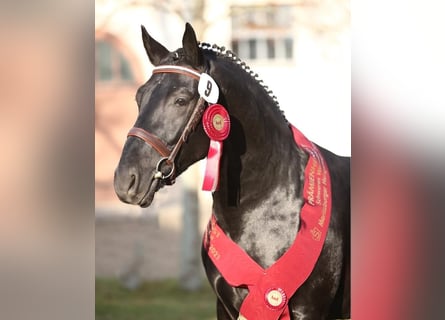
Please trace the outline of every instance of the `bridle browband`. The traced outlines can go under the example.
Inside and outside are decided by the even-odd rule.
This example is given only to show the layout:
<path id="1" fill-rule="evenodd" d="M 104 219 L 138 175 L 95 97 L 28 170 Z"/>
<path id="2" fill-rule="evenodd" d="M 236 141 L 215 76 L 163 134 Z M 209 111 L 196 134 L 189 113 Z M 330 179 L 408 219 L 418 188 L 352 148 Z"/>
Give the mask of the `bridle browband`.
<path id="1" fill-rule="evenodd" d="M 160 73 L 171 73 L 182 74 L 193 78 L 199 81 L 201 75 L 198 71 L 188 68 L 180 66 L 164 65 L 160 66 L 154 67 L 152 72 L 153 74 Z"/>
<path id="2" fill-rule="evenodd" d="M 192 114 L 187 123 L 178 141 L 171 150 L 162 140 L 155 135 L 141 128 L 134 127 L 129 130 L 127 137 L 132 136 L 137 137 L 141 139 L 157 151 L 162 157 L 158 162 L 156 166 L 156 171 L 153 177 L 155 179 L 160 179 L 165 181 L 169 184 L 173 184 L 175 181 L 175 159 L 181 147 L 187 140 L 189 136 L 194 130 L 198 124 L 206 107 L 206 102 L 203 97 L 200 97 L 197 102 Z M 153 74 L 160 73 L 175 73 L 191 77 L 194 79 L 199 81 L 201 75 L 198 71 L 188 68 L 180 66 L 162 65 L 164 66 L 158 66 L 153 69 Z M 172 168 L 170 170 L 166 175 L 160 170 L 164 162 Z"/>

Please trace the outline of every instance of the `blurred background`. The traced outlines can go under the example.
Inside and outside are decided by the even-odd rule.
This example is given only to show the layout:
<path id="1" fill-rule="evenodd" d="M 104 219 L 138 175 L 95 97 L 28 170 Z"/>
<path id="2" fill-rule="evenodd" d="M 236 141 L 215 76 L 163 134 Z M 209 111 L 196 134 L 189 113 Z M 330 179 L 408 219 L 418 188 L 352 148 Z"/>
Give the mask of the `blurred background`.
<path id="1" fill-rule="evenodd" d="M 165 311 L 182 306 L 172 319 L 184 319 L 191 311 L 186 304 L 198 308 L 206 320 L 214 317 L 214 298 L 200 275 L 186 276 L 181 247 L 199 248 L 200 231 L 210 209 L 207 197 L 183 176 L 177 185 L 156 198 L 151 211 L 120 205 L 114 196 L 111 185 L 112 177 L 125 136 L 136 115 L 135 88 L 149 78 L 150 68 L 141 43 L 139 25 L 144 24 L 152 35 L 171 50 L 179 48 L 185 21 L 192 21 L 200 40 L 238 49 L 238 53 L 256 71 L 276 94 L 288 118 L 310 138 L 340 154 L 349 154 L 349 138 L 352 137 L 352 259 L 353 319 L 444 319 L 445 269 L 444 227 L 445 153 L 445 73 L 444 2 L 435 0 L 417 1 L 354 0 L 351 4 L 351 32 L 343 28 L 344 6 L 336 1 L 298 1 L 261 3 L 206 1 L 204 14 L 191 15 L 198 4 L 164 1 L 139 3 L 132 1 L 110 2 L 86 0 L 38 0 L 30 2 L 7 0 L 0 3 L 0 319 L 26 320 L 73 319 L 95 319 L 95 307 L 104 319 L 137 319 L 124 308 L 129 304 L 142 318 L 155 319 L 144 308 L 148 301 Z M 256 18 L 261 7 L 275 7 L 287 4 L 291 18 L 271 42 L 264 25 L 275 26 L 279 12 L 266 18 Z M 100 84 L 98 68 L 106 60 L 112 61 L 112 80 Z M 232 15 L 245 5 L 253 13 L 249 23 L 232 20 Z M 181 202 L 198 196 L 199 209 L 186 210 Z M 192 279 L 190 286 L 202 288 L 185 292 L 183 279 Z M 322 106 L 326 117 L 336 119 L 320 126 Z M 163 239 L 162 256 L 157 249 L 155 238 Z M 113 107 L 112 94 L 123 104 Z M 351 69 L 353 83 L 342 84 L 344 78 L 349 79 Z M 168 319 L 168 314 L 157 313 L 156 319 Z M 200 265 L 200 261 L 191 259 L 186 265 Z M 174 262 L 160 266 L 166 256 Z M 137 274 L 135 282 L 124 274 Z M 194 196 L 184 197 L 186 187 Z M 185 241 L 185 234 L 199 236 Z M 108 103 L 100 102 L 108 91 Z M 352 112 L 352 127 L 346 124 Z M 100 60 L 100 50 L 108 53 Z M 292 80 L 279 81 L 288 75 Z M 134 229 L 126 229 L 124 221 Z M 127 87 L 128 99 L 123 95 Z"/>
<path id="2" fill-rule="evenodd" d="M 208 288 L 201 265 L 200 250 L 201 235 L 211 212 L 211 195 L 200 190 L 202 182 L 202 163 L 195 165 L 179 178 L 174 186 L 162 189 L 156 196 L 151 207 L 144 209 L 120 203 L 113 190 L 113 177 L 127 133 L 136 119 L 137 107 L 134 97 L 138 87 L 149 79 L 152 67 L 142 46 L 140 25 L 144 25 L 152 36 L 171 51 L 182 46 L 181 41 L 186 21 L 194 26 L 198 40 L 230 48 L 257 73 L 274 92 L 288 120 L 315 142 L 341 155 L 350 155 L 351 145 L 350 132 L 351 128 L 350 43 L 350 17 L 349 0 L 304 0 L 300 1 L 278 0 L 253 0 L 222 1 L 218 0 L 170 1 L 131 0 L 127 1 L 96 0 L 95 41 L 95 79 L 96 85 L 95 108 L 95 163 L 96 235 L 96 270 L 97 286 L 115 283 L 132 290 L 156 281 L 151 287 L 161 286 L 162 281 L 176 280 L 177 286 L 183 290 L 194 291 Z M 210 292 L 210 315 L 214 317 L 214 299 Z M 212 319 L 196 314 L 193 319 Z M 97 309 L 101 316 L 107 313 L 102 309 Z"/>

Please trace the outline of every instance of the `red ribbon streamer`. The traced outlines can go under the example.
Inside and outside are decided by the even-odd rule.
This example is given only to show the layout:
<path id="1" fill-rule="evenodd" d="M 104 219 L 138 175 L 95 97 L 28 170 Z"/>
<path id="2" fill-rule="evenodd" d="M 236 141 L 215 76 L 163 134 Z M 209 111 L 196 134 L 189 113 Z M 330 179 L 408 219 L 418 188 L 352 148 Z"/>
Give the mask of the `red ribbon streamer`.
<path id="1" fill-rule="evenodd" d="M 210 143 L 203 183 L 202 190 L 207 191 L 216 191 L 218 188 L 219 180 L 220 160 L 223 149 L 223 141 L 228 137 L 230 130 L 230 118 L 228 112 L 222 105 L 215 104 L 208 107 L 204 113 L 202 119 L 204 130 L 210 139 Z"/>

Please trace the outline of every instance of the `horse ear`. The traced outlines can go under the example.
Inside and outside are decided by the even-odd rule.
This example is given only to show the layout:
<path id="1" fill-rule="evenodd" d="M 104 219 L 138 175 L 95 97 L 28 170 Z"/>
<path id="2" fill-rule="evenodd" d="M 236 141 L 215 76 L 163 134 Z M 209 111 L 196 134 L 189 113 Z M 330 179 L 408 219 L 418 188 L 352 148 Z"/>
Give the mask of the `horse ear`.
<path id="1" fill-rule="evenodd" d="M 169 51 L 162 45 L 150 36 L 144 26 L 141 25 L 142 37 L 144 47 L 149 58 L 152 64 L 155 66 L 159 65 L 162 59 L 166 57 L 169 53 Z"/>
<path id="2" fill-rule="evenodd" d="M 201 65 L 203 60 L 202 54 L 200 50 L 199 51 L 198 41 L 197 41 L 195 32 L 192 26 L 187 22 L 185 26 L 185 30 L 182 41 L 184 52 L 186 56 L 191 62 L 193 66 L 197 67 Z"/>

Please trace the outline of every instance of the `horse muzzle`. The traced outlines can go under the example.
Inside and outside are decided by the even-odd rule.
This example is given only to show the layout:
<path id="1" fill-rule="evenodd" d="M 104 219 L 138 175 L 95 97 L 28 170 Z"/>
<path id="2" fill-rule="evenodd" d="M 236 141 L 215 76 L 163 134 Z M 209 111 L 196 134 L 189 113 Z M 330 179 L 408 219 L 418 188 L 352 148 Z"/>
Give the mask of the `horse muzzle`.
<path id="1" fill-rule="evenodd" d="M 122 202 L 135 205 L 138 205 L 142 207 L 148 207 L 152 202 L 156 192 L 169 182 L 169 180 L 156 179 L 154 173 L 149 176 L 139 174 L 135 168 L 127 169 L 119 165 L 115 172 L 114 181 L 114 185 L 115 193 Z"/>

